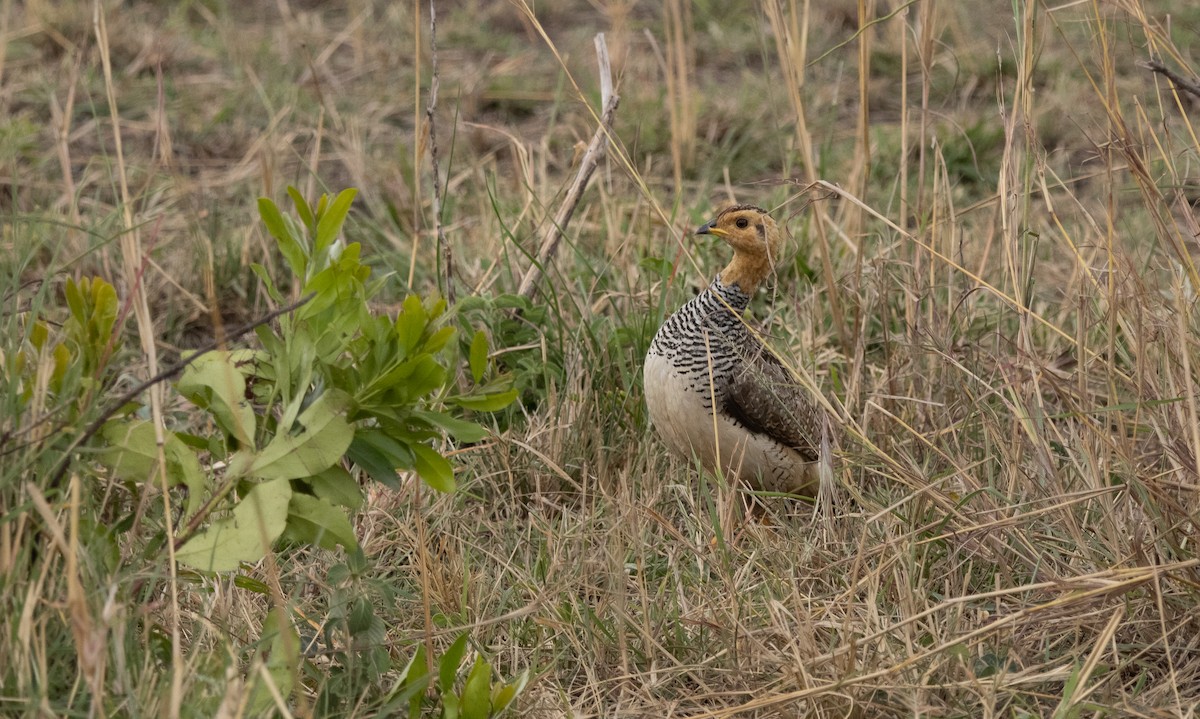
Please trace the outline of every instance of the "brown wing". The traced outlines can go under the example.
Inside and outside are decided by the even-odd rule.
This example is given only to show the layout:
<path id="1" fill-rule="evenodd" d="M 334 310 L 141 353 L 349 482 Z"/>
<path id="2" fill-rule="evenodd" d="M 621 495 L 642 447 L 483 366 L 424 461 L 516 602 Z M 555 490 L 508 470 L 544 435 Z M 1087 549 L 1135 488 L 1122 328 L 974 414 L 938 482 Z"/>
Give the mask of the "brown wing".
<path id="1" fill-rule="evenodd" d="M 809 461 L 818 461 L 821 436 L 821 412 L 778 359 L 764 347 L 754 347 L 725 394 L 723 409 L 749 430 L 771 437 L 778 442 L 795 450 Z"/>

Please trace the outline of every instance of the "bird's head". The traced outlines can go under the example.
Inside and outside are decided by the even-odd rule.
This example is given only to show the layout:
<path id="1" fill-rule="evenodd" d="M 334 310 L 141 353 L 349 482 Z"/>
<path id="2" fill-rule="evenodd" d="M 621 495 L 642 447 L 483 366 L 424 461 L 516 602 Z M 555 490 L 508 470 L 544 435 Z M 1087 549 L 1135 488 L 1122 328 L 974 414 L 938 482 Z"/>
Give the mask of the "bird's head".
<path id="1" fill-rule="evenodd" d="M 752 294 L 773 271 L 782 249 L 782 237 L 778 226 L 766 210 L 752 205 L 736 205 L 723 210 L 713 220 L 698 228 L 696 235 L 715 235 L 734 248 L 734 258 L 721 273 L 721 280 L 727 284 L 737 284 L 744 293 Z"/>

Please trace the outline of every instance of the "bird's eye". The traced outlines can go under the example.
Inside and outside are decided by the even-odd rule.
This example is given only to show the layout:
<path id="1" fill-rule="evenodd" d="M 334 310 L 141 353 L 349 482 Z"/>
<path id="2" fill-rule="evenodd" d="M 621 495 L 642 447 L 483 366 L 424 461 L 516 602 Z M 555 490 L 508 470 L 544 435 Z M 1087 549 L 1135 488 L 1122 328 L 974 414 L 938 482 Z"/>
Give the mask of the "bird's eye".
<path id="1" fill-rule="evenodd" d="M 748 227 L 749 223 L 748 219 L 744 217 L 739 217 L 735 222 L 736 227 L 740 229 L 744 229 Z"/>

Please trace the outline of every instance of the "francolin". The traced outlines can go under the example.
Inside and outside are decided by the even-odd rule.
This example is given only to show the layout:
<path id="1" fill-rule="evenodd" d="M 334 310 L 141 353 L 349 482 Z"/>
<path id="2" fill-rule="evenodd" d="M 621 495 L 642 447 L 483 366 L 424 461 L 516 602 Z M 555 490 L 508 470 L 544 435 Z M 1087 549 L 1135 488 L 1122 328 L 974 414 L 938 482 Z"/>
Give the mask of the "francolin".
<path id="1" fill-rule="evenodd" d="M 667 319 L 654 337 L 644 364 L 644 386 L 651 422 L 670 449 L 688 458 L 694 453 L 710 471 L 720 467 L 730 479 L 737 478 L 756 490 L 815 496 L 820 481 L 831 479 L 828 423 L 825 414 L 743 320 L 743 314 L 756 290 L 773 272 L 782 247 L 781 231 L 765 209 L 749 205 L 737 205 L 723 210 L 715 219 L 699 228 L 695 234 L 717 236 L 733 248 L 733 258 L 706 289 Z"/>

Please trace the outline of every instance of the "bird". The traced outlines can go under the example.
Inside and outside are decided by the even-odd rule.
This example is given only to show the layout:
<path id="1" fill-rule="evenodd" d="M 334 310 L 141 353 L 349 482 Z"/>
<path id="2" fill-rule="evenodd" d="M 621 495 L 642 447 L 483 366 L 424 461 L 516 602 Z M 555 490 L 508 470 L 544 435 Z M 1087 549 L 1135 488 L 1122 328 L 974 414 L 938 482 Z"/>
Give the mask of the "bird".
<path id="1" fill-rule="evenodd" d="M 708 471 L 722 470 L 727 478 L 735 478 L 755 490 L 815 497 L 819 488 L 833 481 L 828 416 L 742 318 L 756 290 L 773 274 L 783 245 L 781 230 L 768 212 L 759 206 L 740 204 L 726 208 L 694 234 L 717 237 L 733 248 L 733 257 L 705 289 L 665 320 L 652 340 L 645 359 L 643 377 L 648 412 L 653 427 L 670 450 L 688 459 L 694 454 Z"/>

